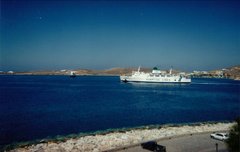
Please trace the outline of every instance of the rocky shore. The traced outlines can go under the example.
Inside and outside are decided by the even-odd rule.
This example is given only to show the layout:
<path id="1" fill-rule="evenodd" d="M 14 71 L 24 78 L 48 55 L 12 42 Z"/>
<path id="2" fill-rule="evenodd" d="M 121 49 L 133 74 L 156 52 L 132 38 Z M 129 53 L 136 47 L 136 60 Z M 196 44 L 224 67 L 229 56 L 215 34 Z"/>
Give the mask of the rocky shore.
<path id="1" fill-rule="evenodd" d="M 225 130 L 229 130 L 234 123 L 202 123 L 202 124 L 175 126 L 174 125 L 170 126 L 163 126 L 152 128 L 147 127 L 139 129 L 134 129 L 126 131 L 111 132 L 106 134 L 101 134 L 89 135 L 81 137 L 67 139 L 66 141 L 62 142 L 50 141 L 43 143 L 36 144 L 18 148 L 11 150 L 11 152 L 36 152 L 34 151 L 43 152 L 95 152 L 106 151 L 115 149 L 136 144 L 151 140 L 158 140 L 163 138 L 167 138 L 181 135 L 198 133 L 209 132 L 213 132 Z"/>

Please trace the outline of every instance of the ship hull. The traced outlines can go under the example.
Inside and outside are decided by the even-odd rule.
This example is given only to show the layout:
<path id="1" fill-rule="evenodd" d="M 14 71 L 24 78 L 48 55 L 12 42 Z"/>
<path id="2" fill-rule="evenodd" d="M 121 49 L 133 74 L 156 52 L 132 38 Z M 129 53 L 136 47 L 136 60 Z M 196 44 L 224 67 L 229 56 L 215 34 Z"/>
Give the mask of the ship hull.
<path id="1" fill-rule="evenodd" d="M 153 83 L 191 83 L 191 79 L 189 78 L 182 77 L 180 76 L 164 77 L 140 77 L 124 76 L 120 76 L 120 80 L 124 82 L 136 82 Z"/>

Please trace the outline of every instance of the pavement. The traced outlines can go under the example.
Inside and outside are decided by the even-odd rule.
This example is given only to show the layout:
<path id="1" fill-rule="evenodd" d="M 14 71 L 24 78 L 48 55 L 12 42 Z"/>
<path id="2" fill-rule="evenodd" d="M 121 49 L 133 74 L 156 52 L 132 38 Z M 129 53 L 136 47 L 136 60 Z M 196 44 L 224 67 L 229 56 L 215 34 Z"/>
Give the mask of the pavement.
<path id="1" fill-rule="evenodd" d="M 156 141 L 158 145 L 161 145 L 166 147 L 166 151 L 169 152 L 217 152 L 228 152 L 226 145 L 223 141 L 215 140 L 216 139 L 211 139 L 210 136 L 211 133 L 203 133 L 199 134 L 193 134 L 180 136 L 169 138 L 158 140 Z M 115 150 L 115 152 L 151 152 L 148 150 L 144 149 L 139 145 L 141 144 L 136 144 L 136 145 L 120 148 L 122 149 Z M 217 151 L 216 148 L 216 143 L 217 145 Z"/>

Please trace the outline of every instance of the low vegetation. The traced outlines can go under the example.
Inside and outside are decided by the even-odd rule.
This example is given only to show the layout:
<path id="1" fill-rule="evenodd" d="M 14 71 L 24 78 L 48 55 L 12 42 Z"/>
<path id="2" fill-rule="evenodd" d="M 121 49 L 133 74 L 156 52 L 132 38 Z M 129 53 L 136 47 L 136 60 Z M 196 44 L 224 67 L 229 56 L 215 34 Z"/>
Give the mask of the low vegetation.
<path id="1" fill-rule="evenodd" d="M 237 124 L 233 126 L 231 130 L 230 129 L 229 138 L 226 142 L 228 147 L 228 148 L 230 152 L 239 152 L 240 150 L 239 145 L 240 147 L 240 138 L 239 134 L 240 128 L 240 118 L 237 119 Z"/>

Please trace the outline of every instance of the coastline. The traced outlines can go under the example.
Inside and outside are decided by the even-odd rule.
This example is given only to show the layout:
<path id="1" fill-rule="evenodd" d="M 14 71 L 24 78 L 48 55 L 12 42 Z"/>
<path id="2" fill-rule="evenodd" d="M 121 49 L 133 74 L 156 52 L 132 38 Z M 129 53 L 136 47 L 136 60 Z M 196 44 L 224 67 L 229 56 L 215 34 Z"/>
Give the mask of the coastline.
<path id="1" fill-rule="evenodd" d="M 19 145 L 14 148 L 11 152 L 19 152 L 42 151 L 64 151 L 68 152 L 73 151 L 82 151 L 86 152 L 95 151 L 93 152 L 102 151 L 113 151 L 116 149 L 120 149 L 123 147 L 128 147 L 134 145 L 151 140 L 158 140 L 175 137 L 176 136 L 181 136 L 189 134 L 196 134 L 200 133 L 209 132 L 226 131 L 230 129 L 235 123 L 231 122 L 205 122 L 203 123 L 184 124 L 160 125 L 148 126 L 133 128 L 103 131 L 104 132 L 97 132 L 80 136 L 66 136 L 65 140 L 64 138 L 52 140 L 42 140 L 39 142 L 32 144 Z"/>
<path id="2" fill-rule="evenodd" d="M 116 76 L 132 74 L 131 73 L 138 68 L 134 67 L 130 67 L 126 68 L 120 67 L 112 67 L 114 68 L 106 69 L 98 69 L 100 70 L 92 69 L 75 69 L 69 70 L 71 69 L 53 70 L 45 70 L 25 71 L 0 71 L 0 75 L 54 75 L 64 75 L 68 76 L 73 72 L 74 72 L 76 76 Z M 184 73 L 184 75 L 190 76 L 193 78 L 219 78 L 236 80 L 240 81 L 240 65 L 235 65 L 237 66 L 227 67 L 229 68 L 211 70 L 205 71 L 197 71 L 195 70 L 191 72 L 188 72 L 180 70 L 174 70 L 173 73 Z M 142 72 L 147 72 L 147 73 L 151 72 L 152 68 L 146 68 L 148 67 L 144 68 L 140 68 Z M 163 71 L 167 72 L 169 70 L 164 69 Z"/>

